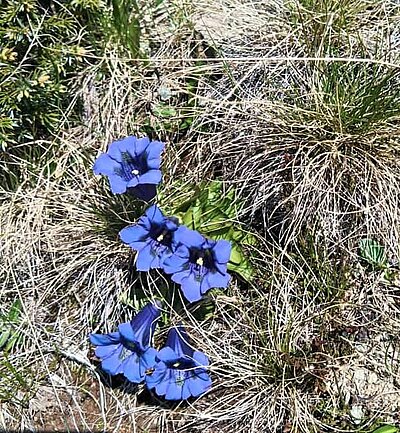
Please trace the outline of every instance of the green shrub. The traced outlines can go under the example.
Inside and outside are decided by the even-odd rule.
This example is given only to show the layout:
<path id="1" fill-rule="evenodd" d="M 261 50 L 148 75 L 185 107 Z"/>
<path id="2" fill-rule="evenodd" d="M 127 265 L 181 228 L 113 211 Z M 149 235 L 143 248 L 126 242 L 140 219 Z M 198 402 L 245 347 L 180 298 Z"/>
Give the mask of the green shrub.
<path id="1" fill-rule="evenodd" d="M 87 54 L 96 50 L 92 43 L 95 35 L 89 35 L 86 25 L 93 28 L 96 12 L 102 6 L 91 0 L 80 1 L 72 0 L 59 2 L 40 0 L 3 0 L 0 12 L 0 162 L 2 174 L 9 177 L 1 184 L 9 187 L 18 179 L 21 169 L 17 166 L 20 160 L 30 161 L 43 155 L 47 149 L 34 143 L 28 143 L 36 140 L 47 139 L 57 133 L 62 123 L 67 119 L 73 119 L 80 111 L 76 98 L 75 77 L 88 65 Z"/>

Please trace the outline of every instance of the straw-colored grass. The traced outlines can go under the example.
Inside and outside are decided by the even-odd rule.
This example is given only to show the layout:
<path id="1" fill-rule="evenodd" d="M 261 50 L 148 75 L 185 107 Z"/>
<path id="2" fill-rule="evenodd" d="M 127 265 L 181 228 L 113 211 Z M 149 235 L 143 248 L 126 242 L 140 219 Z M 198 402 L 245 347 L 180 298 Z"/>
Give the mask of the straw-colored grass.
<path id="1" fill-rule="evenodd" d="M 3 191 L 0 212 L 0 313 L 5 314 L 16 299 L 21 299 L 20 339 L 10 354 L 0 354 L 0 390 L 6 386 L 13 391 L 6 399 L 0 391 L 0 428 L 51 428 L 139 432 L 281 432 L 370 431 L 383 422 L 395 423 L 400 404 L 398 391 L 400 311 L 398 307 L 399 183 L 398 71 L 395 66 L 398 52 L 397 6 L 394 2 L 300 1 L 250 2 L 210 0 L 184 3 L 166 0 L 148 14 L 157 25 L 147 27 L 141 37 L 150 43 L 149 59 L 124 59 L 111 47 L 100 61 L 79 79 L 85 110 L 84 125 L 63 131 L 53 145 L 57 155 L 50 176 L 46 167 L 39 167 L 15 193 Z M 234 188 L 245 205 L 236 219 L 257 237 L 257 245 L 248 252 L 256 274 L 251 284 L 235 277 L 226 293 L 212 292 L 207 299 L 214 305 L 212 314 L 199 319 L 197 305 L 175 311 L 172 303 L 181 293 L 173 286 L 163 308 L 173 324 L 183 319 L 195 347 L 205 352 L 211 360 L 212 391 L 196 401 L 169 405 L 139 387 L 109 379 L 99 370 L 87 337 L 89 332 L 108 332 L 133 315 L 142 297 L 160 296 L 169 280 L 157 271 L 142 275 L 134 270 L 134 255 L 118 240 L 118 231 L 141 215 L 143 206 L 127 197 L 111 196 L 106 180 L 94 177 L 91 169 L 95 156 L 114 140 L 130 134 L 146 134 L 165 140 L 163 201 L 177 185 L 217 179 Z M 370 270 L 359 258 L 359 240 L 371 237 L 384 245 L 391 269 Z M 168 326 L 162 326 L 155 339 L 161 345 Z M 100 82 L 97 78 L 99 69 L 107 72 Z M 356 409 L 361 408 L 362 418 L 355 418 Z"/>

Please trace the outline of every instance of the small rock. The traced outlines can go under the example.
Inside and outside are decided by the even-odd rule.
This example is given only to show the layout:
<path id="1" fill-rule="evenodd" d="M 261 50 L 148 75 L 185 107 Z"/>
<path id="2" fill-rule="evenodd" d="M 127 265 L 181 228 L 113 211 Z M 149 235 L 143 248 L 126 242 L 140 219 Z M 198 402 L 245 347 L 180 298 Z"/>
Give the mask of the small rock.
<path id="1" fill-rule="evenodd" d="M 172 96 L 172 92 L 169 88 L 164 86 L 160 86 L 158 90 L 158 93 L 161 100 L 164 101 L 169 100 Z"/>
<path id="2" fill-rule="evenodd" d="M 378 377 L 376 373 L 375 372 L 371 372 L 369 375 L 368 379 L 368 383 L 370 384 L 374 384 L 378 382 Z"/>
<path id="3" fill-rule="evenodd" d="M 364 416 L 364 414 L 362 406 L 358 405 L 353 405 L 350 411 L 350 414 L 353 420 L 353 423 L 357 425 L 361 423 Z"/>

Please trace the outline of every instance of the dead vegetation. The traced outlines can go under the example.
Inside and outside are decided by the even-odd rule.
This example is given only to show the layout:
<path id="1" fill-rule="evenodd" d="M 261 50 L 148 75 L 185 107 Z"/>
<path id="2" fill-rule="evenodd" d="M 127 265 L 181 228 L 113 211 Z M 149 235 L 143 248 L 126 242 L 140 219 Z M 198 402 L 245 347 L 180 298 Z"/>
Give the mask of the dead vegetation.
<path id="1" fill-rule="evenodd" d="M 53 143 L 57 150 L 51 175 L 45 165 L 28 174 L 29 182 L 12 193 L 4 191 L 0 209 L 0 312 L 5 315 L 16 298 L 21 301 L 21 317 L 16 328 L 21 337 L 11 352 L 0 354 L 0 428 L 45 429 L 133 432 L 272 432 L 370 431 L 382 422 L 398 423 L 400 404 L 398 388 L 398 334 L 400 329 L 398 267 L 399 235 L 399 149 L 398 4 L 388 1 L 309 0 L 260 2 L 225 1 L 165 2 L 148 11 L 148 20 L 158 25 L 146 27 L 149 59 L 122 59 L 116 51 L 108 50 L 99 68 L 109 72 L 101 82 L 96 79 L 98 68 L 89 69 L 80 84 L 85 110 L 85 125 L 67 130 Z M 109 331 L 135 313 L 137 291 L 156 296 L 167 282 L 160 274 L 139 275 L 133 271 L 132 256 L 117 239 L 118 230 L 141 215 L 141 209 L 125 197 L 111 197 L 105 182 L 93 176 L 91 166 L 97 152 L 113 140 L 129 134 L 148 134 L 168 142 L 164 154 L 165 192 L 177 180 L 198 182 L 217 178 L 234 187 L 246 205 L 237 218 L 259 239 L 251 259 L 257 275 L 250 285 L 237 277 L 227 292 L 213 294 L 214 313 L 197 321 L 195 306 L 176 313 L 168 301 L 164 306 L 173 323 L 183 318 L 196 345 L 210 356 L 214 388 L 198 401 L 169 405 L 142 390 L 103 376 L 98 369 L 86 336 L 93 330 Z M 359 240 L 372 237 L 383 245 L 389 260 L 386 269 L 368 269 L 359 258 Z"/>

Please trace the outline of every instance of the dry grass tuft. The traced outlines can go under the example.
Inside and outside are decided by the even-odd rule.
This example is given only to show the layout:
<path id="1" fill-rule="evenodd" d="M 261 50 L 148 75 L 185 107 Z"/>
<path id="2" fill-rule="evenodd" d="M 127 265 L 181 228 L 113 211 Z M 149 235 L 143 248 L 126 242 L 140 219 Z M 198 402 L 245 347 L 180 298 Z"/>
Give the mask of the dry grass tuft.
<path id="1" fill-rule="evenodd" d="M 398 163 L 399 137 L 397 102 L 398 72 L 392 67 L 398 51 L 395 2 L 326 1 L 326 10 L 315 1 L 271 2 L 202 0 L 194 3 L 166 2 L 148 12 L 157 29 L 148 28 L 150 60 L 121 59 L 112 50 L 81 79 L 81 91 L 85 106 L 85 124 L 58 137 L 55 168 L 40 167 L 16 193 L 5 193 L 0 205 L 0 313 L 6 313 L 16 298 L 22 300 L 21 339 L 14 350 L 0 356 L 0 390 L 6 377 L 12 377 L 13 396 L 0 397 L 0 428 L 38 428 L 50 426 L 68 429 L 167 432 L 311 432 L 368 429 L 382 421 L 397 422 L 394 415 L 400 408 L 397 383 L 399 371 L 398 338 L 400 323 L 398 269 L 370 270 L 359 261 L 358 242 L 365 237 L 381 241 L 393 266 L 398 262 L 400 204 Z M 227 292 L 210 294 L 213 314 L 198 319 L 198 305 L 174 310 L 173 305 L 180 292 L 172 288 L 164 307 L 173 324 L 183 319 L 195 346 L 210 356 L 214 387 L 204 398 L 171 406 L 158 400 L 143 389 L 106 378 L 98 369 L 87 339 L 88 332 L 110 331 L 133 315 L 141 299 L 166 293 L 167 280 L 157 272 L 142 276 L 134 271 L 132 254 L 118 241 L 118 231 L 141 214 L 143 206 L 125 197 L 111 197 L 105 182 L 92 176 L 91 165 L 97 153 L 118 137 L 140 133 L 167 141 L 163 164 L 165 176 L 164 192 L 173 191 L 177 182 L 223 179 L 247 203 L 237 219 L 258 236 L 252 260 L 256 276 L 250 285 L 236 278 Z M 361 406 L 362 419 L 353 418 L 355 406 Z M 159 344 L 165 335 L 166 325 L 155 338 Z M 99 70 L 108 71 L 100 83 L 96 78 Z"/>

